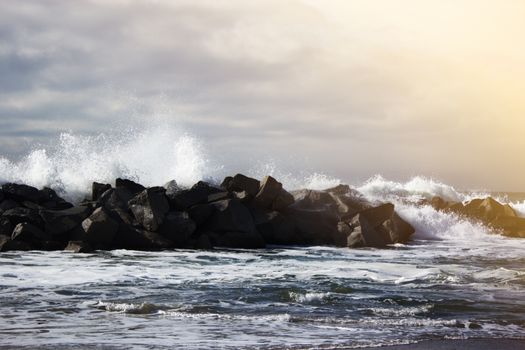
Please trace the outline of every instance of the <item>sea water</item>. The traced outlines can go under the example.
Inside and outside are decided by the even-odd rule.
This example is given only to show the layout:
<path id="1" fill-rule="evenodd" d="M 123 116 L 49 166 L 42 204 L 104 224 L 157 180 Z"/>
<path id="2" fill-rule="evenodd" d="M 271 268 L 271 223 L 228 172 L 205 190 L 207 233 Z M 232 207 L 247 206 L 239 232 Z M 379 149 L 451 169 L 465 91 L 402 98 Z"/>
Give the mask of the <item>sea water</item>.
<path id="1" fill-rule="evenodd" d="M 398 213 L 416 228 L 414 239 L 407 245 L 396 244 L 385 249 L 352 249 L 328 247 L 273 247 L 257 250 L 233 250 L 141 252 L 122 250 L 77 254 L 65 252 L 0 252 L 0 348 L 99 349 L 272 349 L 347 348 L 412 342 L 428 339 L 479 337 L 525 337 L 525 240 L 502 237 L 482 226 L 420 204 L 422 199 L 438 195 L 450 200 L 463 201 L 486 194 L 461 192 L 448 185 L 420 176 L 401 184 L 376 176 L 354 187 L 370 200 L 394 202 Z M 63 134 L 55 149 L 35 149 L 19 161 L 0 159 L 0 180 L 24 182 L 38 187 L 51 186 L 70 200 L 78 200 L 88 193 L 91 181 L 112 182 L 118 176 L 128 177 L 147 185 L 159 185 L 173 178 L 186 187 L 203 178 L 212 181 L 230 170 L 213 164 L 191 136 L 174 134 L 169 130 L 147 130 L 132 141 L 104 136 L 86 137 Z M 260 177 L 263 173 L 272 173 L 289 188 L 325 188 L 338 184 L 339 180 L 316 174 L 298 178 L 270 167 L 245 171 L 249 175 Z M 498 195 L 500 200 L 509 202 L 521 216 L 525 214 L 524 195 Z M 157 142 L 148 142 L 155 135 Z"/>

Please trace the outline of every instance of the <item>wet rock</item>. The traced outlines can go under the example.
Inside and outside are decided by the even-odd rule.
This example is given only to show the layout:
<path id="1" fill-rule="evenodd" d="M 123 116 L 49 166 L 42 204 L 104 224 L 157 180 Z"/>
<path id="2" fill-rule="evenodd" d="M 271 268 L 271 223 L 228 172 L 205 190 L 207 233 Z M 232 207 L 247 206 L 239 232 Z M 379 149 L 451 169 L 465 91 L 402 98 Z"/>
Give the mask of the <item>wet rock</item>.
<path id="1" fill-rule="evenodd" d="M 210 234 L 210 239 L 214 247 L 232 248 L 255 249 L 261 248 L 265 248 L 266 244 L 264 240 L 260 234 L 256 232 L 239 232 L 234 231 L 230 232 L 224 232 L 218 233 L 214 232 Z"/>
<path id="2" fill-rule="evenodd" d="M 208 202 L 208 196 L 217 193 L 224 192 L 223 190 L 216 188 L 205 182 L 199 180 L 199 182 L 192 187 L 192 188 L 179 191 L 172 195 L 167 195 L 170 203 L 171 208 L 175 210 L 186 210 L 191 207 L 198 204 L 203 204 Z"/>
<path id="3" fill-rule="evenodd" d="M 41 200 L 41 195 L 38 189 L 24 184 L 7 183 L 2 186 L 2 190 L 6 198 L 14 200 L 18 202 L 28 201 L 37 203 Z"/>
<path id="4" fill-rule="evenodd" d="M 219 187 L 227 191 L 229 191 L 230 185 L 233 180 L 233 178 L 232 176 L 228 176 L 226 177 L 225 177 L 222 183 L 221 183 Z"/>
<path id="5" fill-rule="evenodd" d="M 274 200 L 272 204 L 272 209 L 275 211 L 280 211 L 284 210 L 290 206 L 295 202 L 294 196 L 282 188 L 280 192 Z"/>
<path id="6" fill-rule="evenodd" d="M 5 198 L 3 192 L 1 189 L 1 186 L 0 188 L 0 204 Z"/>
<path id="7" fill-rule="evenodd" d="M 177 184 L 178 183 L 174 180 L 172 180 L 168 182 L 163 186 L 166 190 L 166 192 L 165 193 L 168 198 L 170 198 L 175 195 L 183 189 Z"/>
<path id="8" fill-rule="evenodd" d="M 503 235 L 510 237 L 525 238 L 525 218 L 514 216 L 500 216 L 490 222 L 490 226 L 496 229 L 496 230 L 500 230 Z"/>
<path id="9" fill-rule="evenodd" d="M 66 242 L 51 240 L 40 241 L 40 249 L 44 250 L 45 251 L 57 251 L 64 250 L 67 245 Z"/>
<path id="10" fill-rule="evenodd" d="M 256 229 L 250 212 L 239 200 L 232 199 L 215 202 L 211 204 L 215 209 L 213 214 L 209 220 L 207 227 L 210 231 L 217 232 L 244 232 L 251 233 L 256 231 Z"/>
<path id="11" fill-rule="evenodd" d="M 27 251 L 32 249 L 32 247 L 27 243 L 23 241 L 13 241 L 9 236 L 1 235 L 0 236 L 0 252 L 15 251 Z"/>
<path id="12" fill-rule="evenodd" d="M 43 208 L 48 209 L 61 210 L 71 208 L 74 206 L 62 198 L 52 189 L 45 186 L 40 192 L 40 203 Z"/>
<path id="13" fill-rule="evenodd" d="M 0 214 L 10 209 L 12 209 L 21 206 L 19 203 L 13 200 L 9 199 L 6 199 L 0 203 Z"/>
<path id="14" fill-rule="evenodd" d="M 8 237 L 10 237 L 13 231 L 14 227 L 11 223 L 9 219 L 5 217 L 0 217 L 0 235 L 10 236 Z"/>
<path id="15" fill-rule="evenodd" d="M 260 188 L 253 201 L 253 205 L 258 208 L 263 209 L 271 209 L 273 203 L 276 198 L 281 192 L 282 188 L 282 184 L 269 175 L 263 178 L 260 184 Z"/>
<path id="16" fill-rule="evenodd" d="M 14 225 L 24 222 L 30 223 L 39 228 L 42 229 L 44 228 L 44 223 L 37 210 L 21 207 L 15 207 L 17 208 L 10 209 L 6 211 L 2 214 L 3 217 L 8 218 L 10 222 Z"/>
<path id="17" fill-rule="evenodd" d="M 144 190 L 131 199 L 128 203 L 130 209 L 137 221 L 146 229 L 150 231 L 157 231 L 161 224 L 163 223 L 164 217 L 169 210 L 170 209 L 168 201 L 165 195 L 165 189 L 161 187 L 153 187 Z"/>
<path id="18" fill-rule="evenodd" d="M 114 209 L 119 208 L 126 210 L 128 209 L 128 201 L 133 197 L 131 193 L 126 189 L 121 187 L 116 189 L 111 188 L 106 191 L 98 198 L 97 203 L 98 206 L 103 206 L 107 209 L 110 210 Z"/>
<path id="19" fill-rule="evenodd" d="M 299 238 L 297 244 L 330 245 L 335 245 L 335 238 L 338 234 L 337 228 L 339 220 L 338 216 L 330 209 L 309 210 L 305 209 L 290 208 L 285 214 L 288 218 L 294 222 L 296 229 Z"/>
<path id="20" fill-rule="evenodd" d="M 257 180 L 246 176 L 241 174 L 237 174 L 231 178 L 226 178 L 223 182 L 221 186 L 224 186 L 225 189 L 230 192 L 235 192 L 233 191 L 239 192 L 246 191 L 246 193 L 252 196 L 256 196 L 259 191 L 260 187 L 260 182 Z"/>
<path id="21" fill-rule="evenodd" d="M 89 243 L 82 241 L 69 241 L 67 245 L 63 250 L 68 251 L 76 253 L 89 253 L 93 252 L 93 248 L 89 245 Z"/>
<path id="22" fill-rule="evenodd" d="M 213 248 L 213 246 L 208 236 L 209 235 L 203 234 L 196 238 L 194 243 L 193 245 L 194 249 L 196 249 L 209 250 Z"/>
<path id="23" fill-rule="evenodd" d="M 132 197 L 146 189 L 144 186 L 133 181 L 128 179 L 117 178 L 115 182 L 115 188 L 119 189 L 123 189 L 127 191 Z"/>
<path id="24" fill-rule="evenodd" d="M 11 238 L 14 241 L 22 241 L 30 243 L 37 243 L 46 240 L 50 240 L 50 236 L 45 233 L 37 227 L 29 223 L 23 222 L 25 223 L 20 223 L 16 225 L 12 233 Z"/>
<path id="25" fill-rule="evenodd" d="M 197 227 L 203 227 L 208 221 L 211 216 L 212 216 L 216 209 L 215 205 L 209 204 L 201 204 L 190 207 L 187 211 L 191 219 L 196 223 Z"/>
<path id="26" fill-rule="evenodd" d="M 172 241 L 175 247 L 181 247 L 185 246 L 188 242 L 191 236 L 196 230 L 196 225 L 194 221 L 190 218 L 187 212 L 169 212 L 166 216 L 164 221 L 158 232 L 171 241 Z"/>
<path id="27" fill-rule="evenodd" d="M 276 211 L 268 212 L 264 212 L 254 209 L 253 208 L 252 214 L 257 231 L 261 234 L 264 240 L 267 244 L 284 245 L 293 244 L 297 244 L 299 240 L 295 230 L 295 225 L 293 221 Z"/>
<path id="28" fill-rule="evenodd" d="M 222 200 L 231 198 L 231 194 L 228 192 L 220 192 L 216 193 L 208 195 L 208 197 L 207 202 L 209 203 Z"/>
<path id="29" fill-rule="evenodd" d="M 95 182 L 93 182 L 92 185 L 92 195 L 91 197 L 93 201 L 97 201 L 103 193 L 112 188 L 110 184 L 106 184 Z"/>
<path id="30" fill-rule="evenodd" d="M 118 230 L 112 245 L 112 249 L 121 249 L 144 250 L 152 250 L 152 251 L 168 249 L 174 246 L 173 242 L 172 242 L 158 233 L 152 232 L 129 226 L 121 225 Z"/>
<path id="31" fill-rule="evenodd" d="M 80 225 L 91 213 L 91 208 L 84 206 L 79 206 L 61 210 L 42 210 L 38 212 L 44 223 L 44 228 L 46 232 L 54 236 L 62 235 Z"/>
<path id="32" fill-rule="evenodd" d="M 474 217 L 481 220 L 485 222 L 489 222 L 499 217 L 516 217 L 516 213 L 508 204 L 504 205 L 490 197 L 483 199 L 476 199 L 471 201 L 464 206 L 464 210 L 466 215 Z"/>
<path id="33" fill-rule="evenodd" d="M 119 227 L 118 223 L 110 217 L 110 216 L 104 208 L 98 208 L 87 218 L 82 223 L 82 228 L 85 234 L 86 240 L 92 246 L 96 248 L 106 248 L 110 247 Z"/>
<path id="34" fill-rule="evenodd" d="M 294 191 L 292 193 L 294 198 L 294 202 L 293 207 L 296 209 L 311 210 L 315 210 L 330 209 L 334 208 L 336 204 L 332 196 L 327 192 L 315 190 L 303 189 L 302 190 Z"/>

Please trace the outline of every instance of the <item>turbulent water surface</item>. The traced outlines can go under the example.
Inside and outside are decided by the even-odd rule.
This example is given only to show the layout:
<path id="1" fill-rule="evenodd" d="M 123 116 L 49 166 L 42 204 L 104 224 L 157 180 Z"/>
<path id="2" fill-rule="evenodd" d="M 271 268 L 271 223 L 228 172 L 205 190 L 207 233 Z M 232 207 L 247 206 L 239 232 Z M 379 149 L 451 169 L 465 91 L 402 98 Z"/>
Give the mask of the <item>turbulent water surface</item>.
<path id="1" fill-rule="evenodd" d="M 417 231 L 411 244 L 380 249 L 351 249 L 323 247 L 275 247 L 263 250 L 242 250 L 139 252 L 122 250 L 89 254 L 75 254 L 64 252 L 0 252 L 0 347 L 47 348 L 168 348 L 203 349 L 341 348 L 412 342 L 425 339 L 475 337 L 525 337 L 525 240 L 501 237 L 480 226 L 418 204 L 419 199 L 439 195 L 449 200 L 464 201 L 482 194 L 466 194 L 444 184 L 420 177 L 402 184 L 375 177 L 355 187 L 370 200 L 392 201 L 401 216 L 414 225 Z M 190 137 L 153 132 L 159 144 L 149 142 L 148 134 L 135 136 L 133 145 L 120 141 L 63 136 L 57 151 L 35 150 L 17 163 L 0 158 L 0 181 L 20 181 L 40 187 L 48 184 L 70 199 L 82 198 L 93 180 L 111 182 L 117 176 L 129 177 L 148 185 L 159 185 L 172 178 L 185 185 L 206 177 L 205 173 L 219 179 L 221 174 L 205 169 L 206 162 Z M 300 187 L 318 188 L 338 184 L 338 180 L 316 175 L 298 181 L 264 168 L 263 172 L 274 174 L 289 189 Z M 501 200 L 510 202 L 519 214 L 525 215 L 524 195 L 497 194 Z M 174 139 L 173 152 L 164 152 L 169 139 Z M 258 176 L 256 172 L 247 171 L 247 175 Z"/>

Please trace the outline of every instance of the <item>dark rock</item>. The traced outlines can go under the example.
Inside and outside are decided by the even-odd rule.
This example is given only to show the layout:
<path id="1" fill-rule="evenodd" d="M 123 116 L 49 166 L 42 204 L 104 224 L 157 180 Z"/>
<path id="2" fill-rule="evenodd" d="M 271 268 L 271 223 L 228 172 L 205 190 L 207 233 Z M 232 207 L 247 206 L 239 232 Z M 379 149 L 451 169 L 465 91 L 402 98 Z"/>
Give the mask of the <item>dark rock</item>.
<path id="1" fill-rule="evenodd" d="M 227 178 L 226 176 L 221 184 L 220 183 L 220 188 L 225 189 L 223 190 L 229 191 L 230 185 L 233 180 L 233 177 L 231 176 L 227 176 Z"/>
<path id="2" fill-rule="evenodd" d="M 92 195 L 91 197 L 93 201 L 97 201 L 103 193 L 112 188 L 110 184 L 106 184 L 95 182 L 93 182 L 92 185 Z"/>
<path id="3" fill-rule="evenodd" d="M 254 206 L 261 209 L 268 209 L 272 208 L 272 205 L 277 196 L 281 193 L 282 188 L 282 184 L 270 176 L 266 176 L 260 183 L 260 189 L 256 195 L 253 201 Z"/>
<path id="4" fill-rule="evenodd" d="M 391 218 L 394 213 L 394 205 L 390 203 L 386 203 L 375 207 L 371 208 L 361 211 L 359 215 L 359 220 L 361 225 L 365 224 L 370 227 L 377 227 L 383 223 L 387 220 Z"/>
<path id="5" fill-rule="evenodd" d="M 338 227 L 339 218 L 331 209 L 311 210 L 291 208 L 286 211 L 285 215 L 294 222 L 299 237 L 298 244 L 329 245 L 335 245 L 336 238 L 338 235 L 337 227 Z"/>
<path id="6" fill-rule="evenodd" d="M 89 245 L 89 243 L 82 241 L 69 241 L 67 245 L 63 250 L 68 251 L 76 253 L 89 253 L 93 252 L 93 248 Z"/>
<path id="7" fill-rule="evenodd" d="M 25 222 L 30 223 L 42 229 L 44 228 L 44 223 L 37 210 L 27 208 L 19 207 L 15 207 L 17 208 L 10 209 L 6 211 L 2 214 L 3 217 L 8 218 L 13 225 L 16 225 L 20 223 Z"/>
<path id="8" fill-rule="evenodd" d="M 355 227 L 353 227 L 347 222 L 342 221 L 338 223 L 337 229 L 337 233 L 335 236 L 334 240 L 334 244 L 339 247 L 343 247 L 348 246 L 348 242 L 349 238 L 355 230 Z M 354 239 L 353 237 L 352 240 Z"/>
<path id="9" fill-rule="evenodd" d="M 0 203 L 0 213 L 2 213 L 10 209 L 12 209 L 21 206 L 19 203 L 13 200 L 9 199 L 6 199 Z"/>
<path id="10" fill-rule="evenodd" d="M 224 191 L 214 187 L 203 181 L 199 181 L 199 182 L 192 187 L 192 188 L 179 191 L 172 195 L 167 195 L 172 209 L 179 210 L 185 210 L 195 205 L 199 204 L 203 204 L 208 202 L 208 196 L 214 194 L 219 193 Z"/>
<path id="11" fill-rule="evenodd" d="M 231 198 L 231 194 L 228 192 L 218 192 L 220 193 L 216 193 L 208 195 L 207 203 L 208 202 L 209 203 L 222 200 Z"/>
<path id="12" fill-rule="evenodd" d="M 62 235 L 80 225 L 91 213 L 91 208 L 84 206 L 78 206 L 62 210 L 41 210 L 39 213 L 44 223 L 44 228 L 46 232 L 54 236 Z"/>
<path id="13" fill-rule="evenodd" d="M 159 234 L 154 232 L 151 232 L 129 226 L 120 225 L 116 235 L 113 241 L 112 248 L 115 249 L 149 250 L 161 250 L 170 248 L 174 245 L 171 241 Z"/>
<path id="14" fill-rule="evenodd" d="M 40 249 L 44 250 L 45 251 L 57 251 L 64 250 L 67 245 L 66 242 L 57 241 L 51 240 L 40 241 Z"/>
<path id="15" fill-rule="evenodd" d="M 340 184 L 336 186 L 325 190 L 325 192 L 327 192 L 336 195 L 350 195 L 354 196 L 358 195 L 358 192 L 350 188 L 350 186 L 342 184 Z"/>
<path id="16" fill-rule="evenodd" d="M 239 192 L 235 191 L 233 192 L 232 193 L 232 198 L 238 199 L 241 203 L 246 204 L 250 203 L 253 198 L 254 197 L 250 195 L 245 191 L 243 191 Z"/>
<path id="17" fill-rule="evenodd" d="M 103 206 L 109 210 L 119 208 L 127 210 L 128 208 L 128 201 L 133 198 L 132 193 L 123 187 L 115 188 L 115 189 L 111 188 L 106 191 L 99 197 L 97 201 L 98 205 Z"/>
<path id="18" fill-rule="evenodd" d="M 41 199 L 41 195 L 37 188 L 23 184 L 7 183 L 2 186 L 2 190 L 6 198 L 12 199 L 19 202 L 28 201 L 38 203 Z"/>
<path id="19" fill-rule="evenodd" d="M 347 246 L 351 248 L 358 248 L 365 247 L 366 243 L 362 234 L 360 225 L 359 227 L 354 228 L 351 234 L 349 236 L 348 234 L 347 242 Z"/>
<path id="20" fill-rule="evenodd" d="M 442 210 L 446 208 L 449 204 L 449 203 L 442 198 L 438 196 L 436 196 L 431 199 L 430 204 L 434 209 L 438 210 Z"/>
<path id="21" fill-rule="evenodd" d="M 178 183 L 174 180 L 172 180 L 168 182 L 163 186 L 166 190 L 166 193 L 165 193 L 168 198 L 170 198 L 174 196 L 183 189 L 177 184 Z"/>
<path id="22" fill-rule="evenodd" d="M 111 217 L 120 224 L 123 224 L 131 226 L 137 226 L 139 225 L 135 218 L 129 213 L 130 212 L 120 208 L 115 208 L 117 209 L 113 209 L 108 212 Z"/>
<path id="23" fill-rule="evenodd" d="M 196 238 L 196 239 L 193 246 L 195 250 L 196 249 L 209 250 L 213 248 L 213 246 L 208 236 L 209 235 L 203 234 Z"/>
<path id="24" fill-rule="evenodd" d="M 294 222 L 277 211 L 267 212 L 263 212 L 256 209 L 252 209 L 252 214 L 257 231 L 261 234 L 265 242 L 269 244 L 282 245 L 297 244 L 299 240 L 295 230 L 295 226 Z"/>
<path id="25" fill-rule="evenodd" d="M 127 179 L 117 178 L 115 182 L 115 188 L 125 189 L 129 192 L 131 196 L 134 196 L 139 193 L 147 189 L 143 186 L 131 180 Z"/>
<path id="26" fill-rule="evenodd" d="M 205 225 L 216 209 L 215 205 L 209 204 L 200 204 L 191 207 L 187 210 L 189 215 L 192 220 L 196 223 L 197 227 L 201 227 Z"/>
<path id="27" fill-rule="evenodd" d="M 245 232 L 249 233 L 257 231 L 256 230 L 250 211 L 239 201 L 234 199 L 230 199 L 211 203 L 215 207 L 215 211 L 209 220 L 207 228 L 211 231 L 216 232 Z"/>
<path id="28" fill-rule="evenodd" d="M 479 219 L 487 223 L 499 217 L 507 216 L 510 217 L 516 217 L 516 213 L 508 204 L 504 205 L 490 197 L 483 199 L 476 199 L 471 201 L 464 206 L 464 210 L 466 215 Z"/>
<path id="29" fill-rule="evenodd" d="M 282 188 L 280 192 L 274 200 L 272 205 L 272 209 L 276 211 L 281 211 L 287 208 L 293 204 L 294 204 L 295 200 L 294 201 L 294 196 Z"/>
<path id="30" fill-rule="evenodd" d="M 158 232 L 171 241 L 172 241 L 175 247 L 182 247 L 186 245 L 191 236 L 196 230 L 196 225 L 194 221 L 190 218 L 187 212 L 169 212 L 166 216 L 163 223 Z"/>
<path id="31" fill-rule="evenodd" d="M 52 189 L 45 186 L 40 192 L 40 196 L 41 198 L 40 203 L 42 207 L 48 209 L 61 210 L 71 208 L 74 206 L 62 198 Z"/>
<path id="32" fill-rule="evenodd" d="M 246 176 L 241 174 L 237 174 L 230 179 L 226 178 L 223 182 L 223 186 L 224 184 L 226 190 L 230 192 L 236 191 L 239 192 L 245 191 L 252 196 L 256 196 L 259 191 L 260 187 L 260 182 L 257 180 Z"/>
<path id="33" fill-rule="evenodd" d="M 237 248 L 252 249 L 265 248 L 266 245 L 264 240 L 260 234 L 256 232 L 226 232 L 218 233 L 212 232 L 210 236 L 211 241 L 214 247 Z"/>
<path id="34" fill-rule="evenodd" d="M 0 204 L 5 198 L 3 192 L 1 189 L 1 186 L 0 188 Z"/>
<path id="35" fill-rule="evenodd" d="M 110 247 L 114 237 L 116 234 L 119 227 L 118 223 L 110 217 L 110 216 L 104 208 L 98 208 L 87 218 L 82 223 L 82 228 L 85 233 L 86 240 L 91 246 L 105 248 Z"/>
<path id="36" fill-rule="evenodd" d="M 27 243 L 23 241 L 13 241 L 9 236 L 1 235 L 0 236 L 0 252 L 15 251 L 27 251 L 32 249 L 32 247 Z"/>
<path id="37" fill-rule="evenodd" d="M 45 208 L 40 205 L 32 202 L 26 201 L 24 201 L 20 204 L 24 207 L 35 210 L 39 210 Z"/>
<path id="38" fill-rule="evenodd" d="M 137 221 L 146 229 L 150 231 L 157 231 L 161 224 L 163 223 L 164 217 L 169 210 L 170 209 L 168 201 L 165 195 L 165 189 L 161 187 L 152 187 L 141 192 L 131 199 L 128 203 L 130 209 Z"/>
<path id="39" fill-rule="evenodd" d="M 293 208 L 297 209 L 312 210 L 320 210 L 331 209 L 335 208 L 336 204 L 334 198 L 328 193 L 323 191 L 303 189 L 303 190 L 294 191 L 292 192 L 294 200 Z"/>
<path id="40" fill-rule="evenodd" d="M 25 223 L 20 223 L 16 225 L 12 233 L 11 238 L 13 241 L 36 242 L 47 240 L 50 240 L 50 237 L 39 228 L 29 223 L 23 222 Z"/>
<path id="41" fill-rule="evenodd" d="M 360 195 L 355 193 L 355 191 L 352 191 L 348 194 L 343 194 L 341 195 L 333 193 L 330 193 L 334 201 L 335 205 L 335 209 L 338 213 L 342 220 L 348 220 L 354 217 L 358 213 L 364 210 L 372 207 L 372 204 L 365 199 Z"/>
<path id="42" fill-rule="evenodd" d="M 0 217 L 0 235 L 10 236 L 8 237 L 10 237 L 13 231 L 14 227 L 11 223 L 9 219 L 5 217 Z"/>

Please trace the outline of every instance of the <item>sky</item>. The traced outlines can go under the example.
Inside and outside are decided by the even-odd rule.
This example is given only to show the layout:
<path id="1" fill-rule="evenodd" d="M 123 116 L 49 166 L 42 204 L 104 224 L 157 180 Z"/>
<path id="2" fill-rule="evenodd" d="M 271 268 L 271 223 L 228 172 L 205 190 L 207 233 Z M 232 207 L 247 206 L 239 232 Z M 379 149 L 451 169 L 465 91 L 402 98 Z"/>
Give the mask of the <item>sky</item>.
<path id="1" fill-rule="evenodd" d="M 258 159 L 274 159 L 285 164 L 291 163 L 351 181 L 359 181 L 378 173 L 396 181 L 424 174 L 463 189 L 525 191 L 525 29 L 525 1 L 514 0 L 349 0 L 305 1 L 293 0 L 134 1 L 0 0 L 0 154 L 15 160 L 36 145 L 52 142 L 62 130 L 89 135 L 111 131 L 132 120 L 155 124 L 160 117 L 201 140 L 214 153 L 230 159 L 241 168 Z"/>

